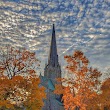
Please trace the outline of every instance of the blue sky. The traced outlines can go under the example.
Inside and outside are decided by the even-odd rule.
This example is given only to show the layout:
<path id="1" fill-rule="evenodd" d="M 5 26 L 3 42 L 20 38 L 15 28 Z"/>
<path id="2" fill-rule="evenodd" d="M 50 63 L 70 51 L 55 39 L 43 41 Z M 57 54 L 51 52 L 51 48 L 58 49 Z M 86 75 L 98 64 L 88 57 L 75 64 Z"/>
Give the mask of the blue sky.
<path id="1" fill-rule="evenodd" d="M 59 58 L 62 68 L 66 66 L 63 60 L 64 55 L 74 54 L 72 53 L 76 50 L 82 50 L 90 61 L 90 65 L 97 68 L 102 71 L 106 71 L 106 69 L 110 67 L 110 0 L 0 0 L 0 47 L 4 47 L 8 45 L 16 47 L 25 47 L 30 50 L 36 52 L 37 58 L 41 60 L 41 67 L 43 67 L 46 62 L 48 58 L 50 42 L 51 39 L 52 25 L 54 22 L 56 29 L 56 33 L 57 43 Z M 40 70 L 43 71 L 43 68 Z"/>

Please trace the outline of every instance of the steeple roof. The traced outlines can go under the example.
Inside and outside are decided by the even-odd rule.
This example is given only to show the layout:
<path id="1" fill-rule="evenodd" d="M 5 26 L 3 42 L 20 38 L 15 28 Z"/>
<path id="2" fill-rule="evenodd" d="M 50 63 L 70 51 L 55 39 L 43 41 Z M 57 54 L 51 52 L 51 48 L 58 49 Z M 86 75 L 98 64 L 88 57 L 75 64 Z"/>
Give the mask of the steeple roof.
<path id="1" fill-rule="evenodd" d="M 49 58 L 48 63 L 53 66 L 57 66 L 58 62 L 57 48 L 56 43 L 55 29 L 54 23 L 53 25 L 52 36 L 50 48 Z"/>

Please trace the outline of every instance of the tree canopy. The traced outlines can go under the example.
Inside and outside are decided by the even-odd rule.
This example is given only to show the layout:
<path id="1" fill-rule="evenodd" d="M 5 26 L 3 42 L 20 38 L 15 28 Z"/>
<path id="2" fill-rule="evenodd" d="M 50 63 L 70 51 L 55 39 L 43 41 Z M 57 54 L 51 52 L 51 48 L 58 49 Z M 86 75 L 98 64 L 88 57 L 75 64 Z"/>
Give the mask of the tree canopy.
<path id="1" fill-rule="evenodd" d="M 36 70 L 35 66 L 39 65 L 38 59 L 36 59 L 35 53 L 27 51 L 28 50 L 22 49 L 24 50 L 18 50 L 13 48 L 9 48 L 5 51 L 6 52 L 2 51 L 2 59 L 0 62 L 0 109 L 7 110 L 7 109 L 12 110 L 18 109 L 21 110 L 24 108 L 26 108 L 26 110 L 40 110 L 43 105 L 43 100 L 41 99 L 45 98 L 44 88 L 43 87 L 39 87 L 40 80 L 36 74 Z"/>
<path id="2" fill-rule="evenodd" d="M 100 91 L 100 84 L 101 84 L 100 80 L 101 72 L 100 72 L 96 69 L 93 68 L 89 66 L 89 61 L 86 57 L 82 51 L 76 51 L 72 54 L 74 55 L 68 55 L 64 57 L 67 62 L 67 64 L 66 68 L 68 71 L 67 75 L 68 74 L 71 74 L 71 77 L 61 79 L 61 81 L 65 83 L 65 84 L 60 93 L 60 95 L 62 91 L 63 97 L 63 98 L 65 110 L 72 110 L 76 109 L 81 110 L 91 110 L 91 109 L 95 110 L 94 103 L 92 103 L 93 99 L 97 99 Z M 58 89 L 60 89 L 59 85 L 56 85 L 56 93 L 59 93 Z"/>

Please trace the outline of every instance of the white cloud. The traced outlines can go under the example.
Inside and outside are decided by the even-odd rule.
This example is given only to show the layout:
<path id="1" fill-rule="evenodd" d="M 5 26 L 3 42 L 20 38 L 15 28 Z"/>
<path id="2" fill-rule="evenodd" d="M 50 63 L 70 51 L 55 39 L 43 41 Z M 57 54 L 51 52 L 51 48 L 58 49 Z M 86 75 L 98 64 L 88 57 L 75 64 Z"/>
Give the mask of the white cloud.
<path id="1" fill-rule="evenodd" d="M 3 46 L 7 45 L 7 44 L 20 47 L 26 47 L 26 46 L 31 50 L 36 51 L 38 55 L 41 60 L 44 59 L 45 61 L 48 57 L 49 47 L 51 36 L 52 28 L 52 24 L 55 23 L 56 27 L 56 34 L 58 47 L 58 51 L 60 55 L 62 54 L 61 58 L 64 54 L 61 53 L 70 54 L 72 54 L 74 49 L 80 49 L 85 52 L 86 55 L 89 56 L 91 63 L 95 66 L 102 68 L 102 67 L 106 68 L 109 64 L 110 65 L 109 61 L 110 47 L 110 31 L 109 33 L 110 25 L 110 9 L 108 5 L 109 1 L 110 0 L 104 0 L 106 1 L 100 0 L 101 1 L 94 0 L 84 1 L 82 4 L 82 1 L 70 0 L 60 0 L 50 1 L 50 2 L 47 0 L 43 1 L 39 0 L 31 0 L 21 1 L 21 0 L 18 2 L 6 0 L 5 2 L 1 0 L 0 5 L 0 44 Z M 104 59 L 106 59 L 106 63 L 102 63 Z M 97 61 L 97 56 L 100 54 L 99 58 Z"/>

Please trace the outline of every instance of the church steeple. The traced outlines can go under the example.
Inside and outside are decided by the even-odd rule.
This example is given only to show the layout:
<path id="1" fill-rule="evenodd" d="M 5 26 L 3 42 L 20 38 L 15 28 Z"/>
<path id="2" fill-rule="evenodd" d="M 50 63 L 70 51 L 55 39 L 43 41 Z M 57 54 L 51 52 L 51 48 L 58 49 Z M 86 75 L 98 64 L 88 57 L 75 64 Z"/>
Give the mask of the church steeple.
<path id="1" fill-rule="evenodd" d="M 52 65 L 54 67 L 58 65 L 58 58 L 57 51 L 56 40 L 55 31 L 55 27 L 53 23 L 53 25 L 52 36 L 50 50 L 49 57 L 48 64 Z"/>
<path id="2" fill-rule="evenodd" d="M 61 99 L 61 95 L 58 95 L 54 94 L 55 85 L 58 84 L 56 79 L 59 78 L 61 78 L 61 66 L 59 65 L 57 51 L 56 39 L 55 32 L 55 27 L 53 23 L 52 37 L 51 40 L 50 51 L 48 60 L 48 64 L 45 65 L 44 73 L 44 77 L 41 77 L 41 74 L 40 77 L 41 83 L 46 89 L 46 99 L 44 101 L 44 105 L 42 109 L 43 110 L 64 110 L 63 107 L 63 105 Z"/>

